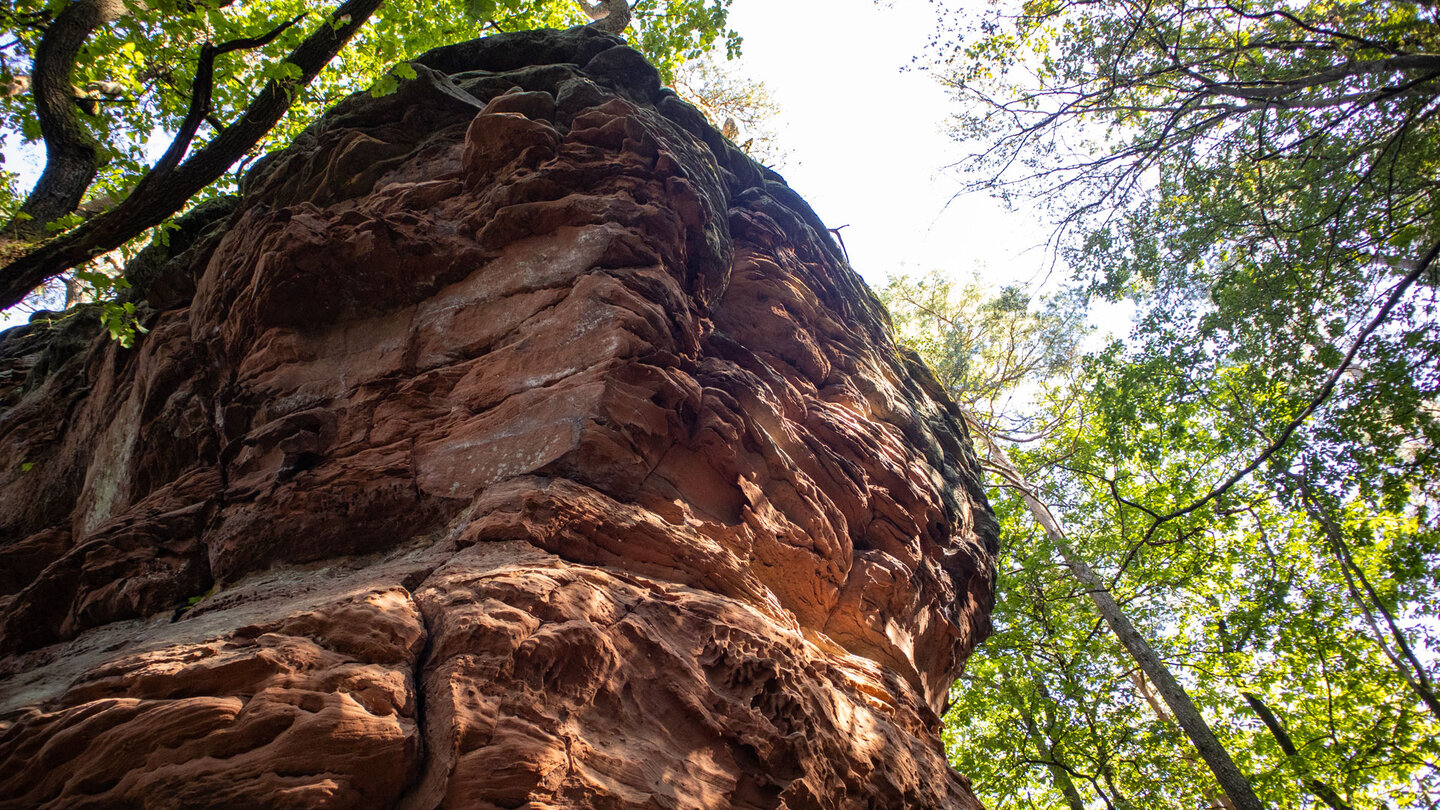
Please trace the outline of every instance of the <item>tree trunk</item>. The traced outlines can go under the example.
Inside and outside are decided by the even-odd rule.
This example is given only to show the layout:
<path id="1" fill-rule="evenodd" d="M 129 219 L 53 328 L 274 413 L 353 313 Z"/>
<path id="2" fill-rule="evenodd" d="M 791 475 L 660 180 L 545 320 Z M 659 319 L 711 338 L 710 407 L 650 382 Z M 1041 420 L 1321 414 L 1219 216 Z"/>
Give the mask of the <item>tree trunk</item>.
<path id="1" fill-rule="evenodd" d="M 1007 683 L 1005 688 L 1010 694 L 1020 714 L 1029 736 L 1039 752 L 1039 756 L 1050 772 L 1057 788 L 1065 798 L 1071 810 L 1085 810 L 1084 802 L 1076 789 L 1067 769 L 1058 761 L 1054 746 L 1054 741 L 1042 732 L 1033 714 L 1025 707 L 1021 697 L 1011 684 Z"/>
<path id="2" fill-rule="evenodd" d="M 1303 784 L 1313 793 L 1334 810 L 1353 810 L 1327 783 L 1314 776 L 1307 763 L 1300 755 L 1283 723 L 1258 694 L 1241 689 L 1240 693 L 1252 710 L 1266 726 Z M 1223 652 L 1238 653 L 1242 645 L 1233 638 L 1224 619 L 1219 619 L 1216 628 Z"/>
<path id="3" fill-rule="evenodd" d="M 1141 672 L 1131 670 L 1128 674 L 1133 684 L 1158 718 L 1167 725 L 1174 726 L 1176 721 L 1157 696 Z M 1204 785 L 1202 791 L 1212 810 L 1234 810 L 1234 805 L 1225 794 L 1217 794 L 1210 786 Z M 1184 750 L 1183 757 L 1200 773 L 1201 764 L 1196 761 L 1192 752 Z"/>
<path id="4" fill-rule="evenodd" d="M 1319 798 L 1334 810 L 1354 810 L 1327 783 L 1313 776 L 1295 746 L 1283 724 L 1257 694 L 1242 690 L 1241 694 L 1256 714 L 1266 726 L 1301 778 L 1302 782 Z"/>
<path id="5" fill-rule="evenodd" d="M 622 34 L 631 22 L 632 12 L 628 0 L 597 0 L 593 2 L 579 0 L 582 9 L 592 20 L 591 27 L 602 32 L 618 36 Z"/>
<path id="6" fill-rule="evenodd" d="M 1339 527 L 1317 500 L 1311 488 L 1301 477 L 1292 475 L 1299 488 L 1305 509 L 1321 528 L 1343 574 L 1352 599 L 1361 610 L 1375 640 L 1402 678 L 1436 717 L 1440 719 L 1440 700 L 1424 665 L 1417 657 L 1391 612 L 1363 572 L 1355 563 Z M 1392 650 L 1371 608 L 1372 603 L 1381 614 L 1389 633 L 1399 651 Z M 1357 585 L 1357 578 L 1365 590 L 1364 596 Z"/>
<path id="7" fill-rule="evenodd" d="M 1113 801 L 1117 810 L 1135 810 L 1134 806 L 1121 790 L 1114 777 L 1113 771 L 1107 762 L 1101 769 L 1101 773 L 1108 789 L 1113 796 Z"/>
<path id="8" fill-rule="evenodd" d="M 978 441 L 988 446 L 991 462 L 1004 479 L 1019 490 L 1029 510 L 1061 555 L 1074 578 L 1083 585 L 1104 620 L 1150 681 L 1180 727 L 1211 771 L 1235 810 L 1262 810 L 1263 806 L 1246 777 L 1235 764 L 1182 686 L 1139 631 L 1124 613 L 1086 561 L 1078 556 L 1068 543 L 1058 522 L 1003 450 L 976 421 L 966 414 Z"/>
<path id="9" fill-rule="evenodd" d="M 3 226 L 4 234 L 10 238 L 31 239 L 44 237 L 48 224 L 76 210 L 98 171 L 98 144 L 81 120 L 71 82 L 73 71 L 80 49 L 95 31 L 125 13 L 121 0 L 76 0 L 61 11 L 49 26 L 38 44 L 31 76 L 32 91 L 47 156 L 44 170 L 16 216 Z"/>

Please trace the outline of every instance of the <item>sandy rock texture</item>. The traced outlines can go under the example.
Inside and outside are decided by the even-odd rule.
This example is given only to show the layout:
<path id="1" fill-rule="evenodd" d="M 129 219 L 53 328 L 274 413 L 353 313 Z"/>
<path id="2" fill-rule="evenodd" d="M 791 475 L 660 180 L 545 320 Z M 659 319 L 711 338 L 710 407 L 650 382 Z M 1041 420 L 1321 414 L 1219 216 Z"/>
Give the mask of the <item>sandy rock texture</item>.
<path id="1" fill-rule="evenodd" d="M 938 713 L 967 654 L 988 632 L 996 529 L 962 423 L 927 371 L 891 343 L 883 312 L 808 206 L 776 174 L 749 161 L 668 89 L 635 50 L 590 29 L 502 35 L 428 52 L 395 94 L 345 100 L 296 142 L 251 169 L 238 199 L 213 201 L 190 215 L 167 247 L 148 250 L 129 269 L 149 332 L 131 350 L 97 337 L 93 313 L 40 319 L 0 336 L 0 808 L 978 808 L 940 751 Z"/>

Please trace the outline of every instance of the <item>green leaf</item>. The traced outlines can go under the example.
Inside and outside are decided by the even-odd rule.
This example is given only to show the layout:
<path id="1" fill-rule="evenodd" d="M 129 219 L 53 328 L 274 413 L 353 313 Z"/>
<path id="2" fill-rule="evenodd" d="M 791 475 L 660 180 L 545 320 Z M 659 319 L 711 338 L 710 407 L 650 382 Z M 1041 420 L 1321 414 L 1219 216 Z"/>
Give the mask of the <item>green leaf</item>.
<path id="1" fill-rule="evenodd" d="M 996 336 L 980 314 L 913 285 L 903 290 L 926 306 L 893 313 L 898 334 L 921 351 L 960 401 L 989 402 L 987 390 L 1032 387 L 1040 394 L 993 400 L 999 419 L 1050 426 L 1047 434 L 1014 448 L 1081 554 L 1106 575 L 1128 614 L 1153 637 L 1267 807 L 1323 807 L 1315 785 L 1324 783 L 1355 808 L 1432 804 L 1439 721 L 1388 644 L 1435 650 L 1440 617 L 1439 454 L 1440 328 L 1431 287 L 1412 289 L 1357 353 L 1355 365 L 1331 391 L 1321 387 L 1398 281 L 1440 236 L 1440 121 L 1432 116 L 1436 89 L 1394 92 L 1414 75 L 1385 67 L 1393 57 L 1434 53 L 1440 24 L 1422 3 L 1299 3 L 1288 5 L 1158 3 L 1134 5 L 1035 0 L 1016 13 L 1002 4 L 980 8 L 942 33 L 930 66 L 956 94 L 956 135 L 978 157 L 967 163 L 969 188 L 1030 205 L 1064 225 L 1038 274 L 1061 268 L 1079 301 L 1126 299 L 1136 307 L 1135 328 L 1126 342 L 1090 351 L 1069 391 L 1057 397 L 1042 372 L 1024 366 L 1023 384 L 986 370 Z M 1183 767 L 1189 746 L 1129 684 L 1129 664 L 1076 597 L 1013 491 L 990 490 L 1006 534 L 992 639 L 972 657 L 946 735 L 951 754 L 993 807 L 1196 807 L 1212 803 L 1188 786 L 1207 776 Z M 1300 750 L 1289 756 L 1254 707 L 1259 701 L 1284 725 Z M 1065 795 L 1049 760 L 1069 766 L 1078 797 Z M 998 356 L 1027 358 L 1047 345 L 1042 335 Z M 1279 436 L 1287 437 L 1266 462 L 1238 479 Z M 1369 629 L 1386 614 L 1406 617 L 1393 628 Z"/>
<path id="2" fill-rule="evenodd" d="M 300 66 L 288 61 L 280 61 L 276 67 L 276 77 L 285 81 L 296 81 L 303 77 L 303 71 Z"/>
<path id="3" fill-rule="evenodd" d="M 369 91 L 370 95 L 377 98 L 385 96 L 395 92 L 398 88 L 399 84 L 398 80 L 394 74 L 390 73 L 386 73 L 378 78 L 371 86 Z"/>
<path id="4" fill-rule="evenodd" d="M 51 233 L 56 233 L 64 231 L 82 223 L 85 219 L 78 214 L 71 214 L 60 217 L 45 224 L 46 230 Z"/>
<path id="5" fill-rule="evenodd" d="M 472 19 L 483 22 L 495 19 L 498 5 L 497 0 L 465 0 L 464 5 L 465 14 Z"/>

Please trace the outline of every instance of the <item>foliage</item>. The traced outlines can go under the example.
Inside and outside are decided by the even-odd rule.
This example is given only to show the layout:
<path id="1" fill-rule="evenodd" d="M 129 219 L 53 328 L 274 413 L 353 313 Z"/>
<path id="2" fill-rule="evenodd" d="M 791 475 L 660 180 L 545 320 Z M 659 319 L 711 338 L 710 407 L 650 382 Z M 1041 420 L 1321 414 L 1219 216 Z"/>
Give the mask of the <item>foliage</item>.
<path id="1" fill-rule="evenodd" d="M 319 113 L 349 93 L 370 88 L 383 93 L 409 70 L 400 60 L 436 46 L 499 31 L 541 27 L 565 27 L 587 22 L 578 4 L 564 0 L 440 0 L 431 4 L 394 0 L 361 6 L 316 0 L 263 0 L 238 4 L 230 0 L 160 0 L 18 0 L 0 12 L 0 138 L 9 145 L 40 140 L 42 115 L 35 94 L 27 91 L 43 41 L 68 12 L 82 5 L 104 10 L 102 24 L 87 30 L 73 62 L 59 67 L 74 86 L 76 111 L 59 117 L 75 119 L 77 129 L 68 136 L 71 147 L 94 150 L 98 164 L 95 176 L 80 189 L 96 209 L 81 217 L 73 210 L 44 220 L 52 244 L 75 236 L 80 220 L 123 205 L 152 170 L 173 135 L 175 158 L 198 155 L 268 92 L 279 89 L 289 110 L 278 124 L 233 154 L 220 150 L 216 182 L 202 188 L 192 201 L 230 190 L 234 180 L 219 175 L 226 166 L 247 161 L 290 140 Z M 734 54 L 740 38 L 726 27 L 728 0 L 641 0 L 634 6 L 630 38 L 669 78 L 679 65 L 709 51 L 717 42 Z M 299 49 L 328 27 L 338 32 L 365 21 L 337 55 L 322 64 L 313 82 L 293 60 Z M 26 224 L 27 216 L 14 216 L 25 199 L 8 172 L 0 183 L 0 216 L 15 228 Z M 368 20 L 352 20 L 345 8 L 377 7 Z M 206 77 L 213 77 L 207 103 L 195 108 Z M 53 130 L 44 137 L 52 151 L 62 140 Z M 150 224 L 138 221 L 127 236 L 139 236 Z M 5 249 L 7 264 L 18 250 L 12 241 Z M 194 144 L 186 136 L 187 124 L 194 124 Z M 203 70 L 209 50 L 214 72 Z"/>
<path id="2" fill-rule="evenodd" d="M 1440 329 L 1432 264 L 1440 238 L 1436 177 L 1440 26 L 1433 6 L 1414 3 L 1140 4 L 1039 1 L 988 10 L 967 27 L 942 29 L 932 67 L 962 103 L 955 135 L 980 147 L 969 187 L 1051 208 L 1059 225 L 1050 244 L 1079 294 L 1134 300 L 1140 313 L 1131 338 L 1090 354 L 1070 395 L 1021 399 L 1025 420 L 1055 426 L 1039 443 L 1011 449 L 1127 613 L 1158 646 L 1264 801 L 1280 807 L 1436 807 L 1440 800 L 1436 752 L 1440 705 L 1434 699 L 1440 583 L 1436 448 L 1440 443 Z M 1013 492 L 996 490 L 994 501 L 1011 526 L 995 638 L 957 687 L 950 751 L 996 806 L 1190 807 L 1213 800 L 1184 745 L 1146 691 L 1074 590 Z M 942 369 L 972 349 L 986 321 L 954 306 L 930 320 L 940 339 L 916 343 Z M 1006 740 L 1029 739 L 1025 752 L 996 761 Z M 960 397 L 986 383 L 954 376 Z"/>
<path id="3" fill-rule="evenodd" d="M 288 75 L 295 67 L 279 59 L 298 44 L 314 25 L 328 24 L 322 19 L 334 4 L 315 0 L 270 0 L 241 3 L 168 2 L 128 4 L 127 12 L 85 44 L 72 80 L 79 88 L 101 81 L 117 83 L 123 91 L 116 98 L 100 98 L 96 114 L 85 119 L 105 145 L 109 159 L 91 193 L 124 194 L 152 162 L 154 134 L 175 132 L 187 109 L 200 44 L 257 36 L 275 27 L 277 22 L 308 15 L 264 48 L 233 53 L 217 62 L 211 118 L 219 123 L 231 120 L 271 77 Z M 482 3 L 452 0 L 421 4 L 391 1 L 381 6 L 373 20 L 313 83 L 298 91 L 289 115 L 253 152 L 257 155 L 288 142 L 310 121 L 347 94 L 373 86 L 397 63 L 435 46 L 480 36 L 487 32 L 578 25 L 587 21 L 576 3 L 517 0 Z M 669 75 L 683 62 L 705 53 L 717 38 L 737 50 L 739 37 L 725 28 L 727 3 L 690 1 L 671 3 L 649 0 L 636 5 L 634 41 Z M 0 33 L 0 81 L 27 74 L 46 22 L 65 4 L 44 0 L 17 0 Z M 0 98 L 0 134 L 35 141 L 40 135 L 32 97 L 23 93 Z M 9 211 L 18 203 L 13 196 L 0 201 L 0 211 Z"/>
<path id="4" fill-rule="evenodd" d="M 1195 498 L 1250 449 L 1205 403 L 1232 394 L 1243 369 L 1216 367 L 1193 380 L 1161 361 L 1146 364 L 1116 343 L 1090 354 L 1072 376 L 1063 365 L 1034 361 L 1007 377 L 1037 393 L 1002 400 L 1045 429 L 1009 449 L 1069 529 L 1069 542 L 1102 573 L 1129 617 L 1161 650 L 1267 805 L 1318 807 L 1317 791 L 1331 789 L 1343 807 L 1434 806 L 1440 801 L 1440 776 L 1434 768 L 1440 719 L 1428 713 L 1387 655 L 1388 631 L 1374 633 L 1323 528 L 1308 510 L 1295 507 L 1295 484 L 1283 492 L 1263 479 L 1236 490 L 1220 509 L 1152 531 L 1154 515 L 1146 505 Z M 951 757 L 992 807 L 1084 807 L 1100 800 L 1113 807 L 1195 807 L 1215 800 L 1213 784 L 1129 658 L 1086 603 L 1084 592 L 1013 489 L 997 485 L 990 494 L 1005 531 L 993 638 L 975 654 L 955 689 L 945 737 Z M 923 353 L 963 407 L 993 398 L 990 357 L 1037 357 L 1032 340 L 1047 322 L 1047 309 L 1014 312 L 1010 324 L 992 315 L 999 295 L 970 286 L 938 296 L 939 282 L 898 279 L 885 292 L 901 338 Z M 1389 510 L 1353 496 L 1326 504 L 1356 550 L 1355 573 L 1374 583 L 1380 599 L 1402 617 L 1403 634 L 1424 649 L 1434 650 L 1437 621 L 1434 534 L 1415 509 Z M 1268 713 L 1296 750 L 1289 756 L 1259 713 Z M 1072 346 L 1078 329 L 1048 320 Z"/>
<path id="5" fill-rule="evenodd" d="M 1311 265 L 1336 292 L 1365 293 L 1372 287 L 1358 269 L 1392 270 L 1417 257 L 1436 238 L 1436 92 L 1440 85 L 1440 25 L 1433 5 L 1403 2 L 1225 3 L 1220 5 L 1101 3 L 1031 0 L 1011 12 L 995 7 L 971 31 L 949 30 L 961 43 L 941 53 L 933 68 L 964 104 L 956 119 L 956 134 L 982 146 L 972 185 L 1014 197 L 1047 198 L 1080 234 L 1065 256 L 1103 292 L 1115 295 L 1141 287 L 1174 303 L 1191 303 L 1243 275 Z"/>
<path id="6" fill-rule="evenodd" d="M 978 416 L 990 434 L 1013 440 L 1024 434 L 1038 440 L 1056 425 L 1036 422 L 1034 409 L 1028 405 L 1032 398 L 1066 388 L 1072 381 L 1085 331 L 1083 310 L 1072 295 L 1041 299 L 1039 309 L 1032 312 L 1030 295 L 1015 285 L 989 292 L 978 278 L 961 285 L 937 272 L 918 279 L 902 276 L 892 279 L 883 293 L 898 336 L 925 357 L 941 381 L 967 411 Z"/>
<path id="7" fill-rule="evenodd" d="M 1382 328 L 1362 344 L 1313 438 L 1326 444 L 1306 466 L 1334 487 L 1347 478 L 1383 489 L 1393 507 L 1436 447 L 1437 342 L 1434 270 L 1421 265 L 1440 242 L 1440 200 L 1435 179 L 1440 152 L 1440 21 L 1433 6 L 1414 3 L 1134 4 L 1027 2 L 1014 17 L 997 10 L 935 67 L 966 103 L 956 134 L 984 145 L 973 186 L 1055 205 L 1063 226 L 1056 245 L 1090 294 L 1133 297 L 1140 305 L 1138 366 L 1117 379 L 1111 407 L 1144 400 L 1142 375 L 1179 374 L 1181 394 L 1195 407 L 1211 408 L 1228 447 L 1251 448 L 1257 433 L 1275 437 L 1320 389 L 1385 300 L 1399 295 Z M 1227 387 L 1200 402 L 1200 387 L 1224 367 Z M 1418 458 L 1396 464 L 1399 447 L 1409 446 Z"/>
<path id="8" fill-rule="evenodd" d="M 748 155 L 763 164 L 773 167 L 784 164 L 786 157 L 771 123 L 781 108 L 763 82 L 749 79 L 712 56 L 693 60 L 683 65 L 676 72 L 672 86 L 684 99 L 702 111 L 713 125 L 734 141 Z"/>
<path id="9" fill-rule="evenodd" d="M 74 273 L 74 279 L 84 285 L 85 290 L 80 297 L 86 300 L 101 302 L 101 325 L 110 336 L 126 348 L 133 346 L 137 336 L 148 331 L 137 319 L 137 310 L 134 301 L 120 300 L 122 292 L 131 288 L 130 283 L 120 274 L 111 275 L 98 270 L 80 269 Z"/>

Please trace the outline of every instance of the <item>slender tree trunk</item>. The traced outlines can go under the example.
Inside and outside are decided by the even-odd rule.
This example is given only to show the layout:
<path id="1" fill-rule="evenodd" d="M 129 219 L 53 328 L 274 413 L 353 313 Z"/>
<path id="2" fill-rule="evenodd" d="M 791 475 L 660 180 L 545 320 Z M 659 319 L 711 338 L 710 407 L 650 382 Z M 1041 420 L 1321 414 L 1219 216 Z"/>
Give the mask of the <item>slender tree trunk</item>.
<path id="1" fill-rule="evenodd" d="M 1354 810 L 1327 783 L 1313 776 L 1295 746 L 1283 724 L 1258 695 L 1249 692 L 1241 691 L 1242 696 L 1265 725 L 1300 776 L 1307 788 L 1334 810 Z"/>
<path id="2" fill-rule="evenodd" d="M 1211 771 L 1235 810 L 1263 810 L 1263 806 L 1246 777 L 1235 764 L 1182 686 L 1143 636 L 1124 613 L 1090 566 L 1071 548 L 1054 516 L 1039 499 L 1005 452 L 972 417 L 968 420 L 980 439 L 990 448 L 990 461 L 1004 478 L 1019 490 L 1029 510 L 1061 555 L 1074 578 L 1083 585 L 1104 620 L 1150 681 L 1180 727 Z"/>
<path id="3" fill-rule="evenodd" d="M 1107 762 L 1101 769 L 1101 773 L 1108 789 L 1113 796 L 1114 800 L 1114 804 L 1117 810 L 1135 810 L 1134 806 L 1119 788 L 1111 768 Z"/>
<path id="4" fill-rule="evenodd" d="M 1150 686 L 1143 673 L 1132 670 L 1128 674 L 1133 684 L 1162 723 L 1172 726 L 1176 725 L 1174 717 L 1169 712 Z M 1235 810 L 1234 805 L 1224 793 L 1218 794 L 1208 785 L 1202 785 L 1202 792 L 1211 810 Z M 1203 774 L 1200 763 L 1196 761 L 1192 752 L 1182 751 L 1184 759 L 1196 769 L 1197 774 Z"/>
<path id="5" fill-rule="evenodd" d="M 73 306 L 80 302 L 82 293 L 82 283 L 76 276 L 69 276 L 64 278 L 65 297 L 63 304 L 63 309 L 68 310 Z"/>
<path id="6" fill-rule="evenodd" d="M 1053 741 L 1040 728 L 1034 716 L 1025 705 L 1017 690 L 1007 683 L 1006 688 L 1019 712 L 1027 732 L 1051 774 L 1057 788 L 1065 798 L 1071 810 L 1085 810 L 1085 805 L 1067 770 L 1057 758 Z"/>
<path id="7" fill-rule="evenodd" d="M 1303 784 L 1333 810 L 1354 810 L 1327 783 L 1314 776 L 1307 762 L 1299 753 L 1283 723 L 1258 694 L 1241 689 L 1240 693 L 1252 710 L 1268 729 Z M 1240 651 L 1241 645 L 1232 637 L 1224 620 L 1217 621 L 1217 631 L 1224 653 L 1235 653 Z"/>
<path id="8" fill-rule="evenodd" d="M 1306 510 L 1321 528 L 1342 571 L 1351 597 L 1360 608 L 1377 643 L 1400 675 L 1436 717 L 1440 719 L 1440 699 L 1426 669 L 1415 654 L 1394 617 L 1362 570 L 1354 561 L 1340 528 L 1318 501 L 1308 483 L 1299 476 L 1291 475 L 1298 486 Z M 1399 652 L 1392 650 L 1371 608 L 1372 603 L 1380 613 Z M 1356 582 L 1357 577 L 1366 595 L 1362 594 Z"/>

